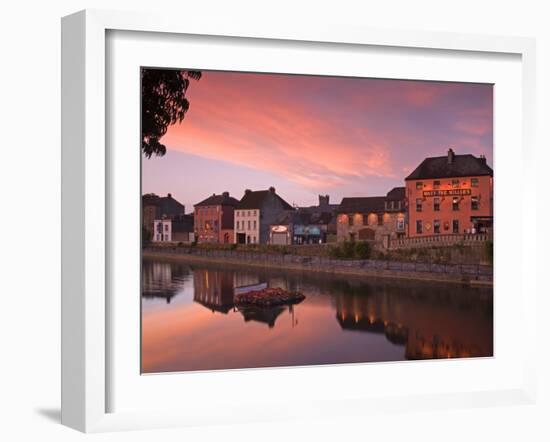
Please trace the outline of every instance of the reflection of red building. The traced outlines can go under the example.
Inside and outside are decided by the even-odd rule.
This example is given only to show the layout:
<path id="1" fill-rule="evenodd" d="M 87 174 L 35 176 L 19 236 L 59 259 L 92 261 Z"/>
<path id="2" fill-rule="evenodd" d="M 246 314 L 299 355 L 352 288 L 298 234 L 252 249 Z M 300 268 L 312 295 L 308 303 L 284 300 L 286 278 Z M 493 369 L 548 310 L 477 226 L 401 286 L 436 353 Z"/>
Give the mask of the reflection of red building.
<path id="1" fill-rule="evenodd" d="M 408 237 L 417 237 L 446 234 L 483 233 L 491 233 L 493 221 L 493 171 L 487 164 L 485 157 L 476 157 L 472 155 L 456 155 L 453 150 L 449 149 L 447 156 L 427 158 L 406 178 L 406 194 L 408 202 Z"/>
<path id="2" fill-rule="evenodd" d="M 389 341 L 395 344 L 404 345 L 406 359 L 422 359 L 476 357 L 492 356 L 493 352 L 492 314 L 489 309 L 491 299 L 481 300 L 454 293 L 438 296 L 426 296 L 421 289 L 411 288 L 408 294 L 386 294 L 383 289 L 373 294 L 341 295 L 336 300 L 336 319 L 343 329 L 352 331 L 384 334 Z"/>
<path id="3" fill-rule="evenodd" d="M 198 243 L 234 243 L 234 208 L 240 201 L 230 196 L 228 192 L 224 192 L 220 195 L 215 194 L 195 205 L 194 218 L 195 237 Z"/>
<path id="4" fill-rule="evenodd" d="M 233 308 L 234 288 L 234 281 L 233 274 L 223 271 L 212 269 L 196 269 L 193 271 L 194 295 L 194 301 L 206 307 L 214 312 L 228 313 Z"/>

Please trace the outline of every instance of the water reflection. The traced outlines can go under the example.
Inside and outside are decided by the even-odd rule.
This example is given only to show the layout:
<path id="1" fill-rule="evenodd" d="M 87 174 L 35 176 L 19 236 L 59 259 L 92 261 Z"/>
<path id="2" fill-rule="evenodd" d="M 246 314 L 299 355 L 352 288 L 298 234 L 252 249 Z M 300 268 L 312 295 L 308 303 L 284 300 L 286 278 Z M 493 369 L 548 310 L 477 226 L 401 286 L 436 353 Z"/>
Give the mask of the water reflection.
<path id="1" fill-rule="evenodd" d="M 491 356 L 493 352 L 493 316 L 492 289 L 464 287 L 448 284 L 422 283 L 383 280 L 368 282 L 325 275 L 249 269 L 243 267 L 223 268 L 211 265 L 187 265 L 143 260 L 142 352 L 144 372 L 255 367 L 458 357 Z M 290 307 L 236 309 L 233 303 L 235 288 L 261 283 L 290 290 L 301 290 L 306 296 L 306 301 Z"/>

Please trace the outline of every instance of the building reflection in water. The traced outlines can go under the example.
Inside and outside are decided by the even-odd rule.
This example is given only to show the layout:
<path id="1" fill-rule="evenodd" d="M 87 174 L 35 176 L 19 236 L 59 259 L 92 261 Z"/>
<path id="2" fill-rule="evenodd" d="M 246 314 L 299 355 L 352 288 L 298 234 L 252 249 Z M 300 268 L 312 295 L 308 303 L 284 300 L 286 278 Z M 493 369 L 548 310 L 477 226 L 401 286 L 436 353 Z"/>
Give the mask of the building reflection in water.
<path id="1" fill-rule="evenodd" d="M 156 298 L 142 307 L 143 359 L 147 372 L 266 366 L 276 366 L 440 358 L 493 356 L 493 297 L 491 288 L 464 287 L 454 284 L 385 280 L 369 280 L 331 275 L 238 267 L 168 263 L 143 260 L 143 298 Z M 302 291 L 307 297 L 301 304 L 271 308 L 236 308 L 233 303 L 235 288 L 260 284 Z M 177 300 L 168 305 L 175 295 Z"/>
<path id="2" fill-rule="evenodd" d="M 191 277 L 191 273 L 189 267 L 185 265 L 144 260 L 142 264 L 142 297 L 147 298 L 163 298 L 169 304 L 174 296 L 176 296 L 186 280 Z"/>
<path id="3" fill-rule="evenodd" d="M 233 301 L 234 293 L 234 273 L 215 269 L 194 269 L 193 273 L 194 281 L 194 293 L 193 300 L 203 306 L 214 312 L 226 314 L 234 307 Z"/>
<path id="4" fill-rule="evenodd" d="M 269 278 L 256 273 L 236 272 L 212 268 L 206 269 L 193 269 L 194 287 L 194 301 L 215 313 L 227 314 L 231 311 L 239 312 L 243 317 L 245 322 L 253 321 L 266 324 L 272 329 L 275 325 L 276 319 L 287 309 L 292 318 L 292 325 L 296 324 L 293 306 L 284 307 L 280 306 L 269 308 L 243 307 L 237 308 L 234 304 L 235 287 L 253 286 L 265 282 L 271 287 L 282 287 L 288 289 L 289 285 L 284 278 Z"/>
<path id="5" fill-rule="evenodd" d="M 493 352 L 492 311 L 492 296 L 480 301 L 479 296 L 463 293 L 455 286 L 439 287 L 437 292 L 426 293 L 423 285 L 408 284 L 406 294 L 401 288 L 384 284 L 368 285 L 339 282 L 340 289 L 334 299 L 336 310 L 336 318 L 343 330 L 377 333 L 384 334 L 389 341 L 395 344 L 405 345 L 405 358 L 411 359 L 453 358 L 491 356 Z"/>

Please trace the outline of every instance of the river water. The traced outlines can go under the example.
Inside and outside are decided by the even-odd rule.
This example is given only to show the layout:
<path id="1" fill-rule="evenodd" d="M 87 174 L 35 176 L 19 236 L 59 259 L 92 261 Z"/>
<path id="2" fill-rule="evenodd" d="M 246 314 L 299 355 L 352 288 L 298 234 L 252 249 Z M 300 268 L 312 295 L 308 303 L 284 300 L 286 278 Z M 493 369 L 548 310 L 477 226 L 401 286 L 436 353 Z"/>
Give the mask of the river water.
<path id="1" fill-rule="evenodd" d="M 493 355 L 493 293 L 491 288 L 477 288 L 450 284 L 378 279 L 370 280 L 323 274 L 258 269 L 249 267 L 177 263 L 144 259 L 142 275 L 142 373 L 261 367 L 294 366 L 439 358 L 484 357 Z M 301 304 L 265 309 L 237 309 L 233 304 L 234 288 L 266 282 L 268 286 L 301 291 L 307 297 Z"/>

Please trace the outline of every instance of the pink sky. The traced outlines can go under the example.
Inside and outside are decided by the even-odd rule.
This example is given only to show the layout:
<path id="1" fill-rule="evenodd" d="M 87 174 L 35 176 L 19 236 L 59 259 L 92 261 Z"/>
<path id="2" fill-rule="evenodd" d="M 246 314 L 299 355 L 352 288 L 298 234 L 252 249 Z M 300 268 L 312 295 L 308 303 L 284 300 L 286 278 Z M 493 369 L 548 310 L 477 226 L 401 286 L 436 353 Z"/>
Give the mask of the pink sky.
<path id="1" fill-rule="evenodd" d="M 316 203 L 318 194 L 329 194 L 332 202 L 338 203 L 343 196 L 364 196 L 383 195 L 393 187 L 403 185 L 403 180 L 426 156 L 442 156 L 450 146 L 458 153 L 484 154 L 492 166 L 492 108 L 493 98 L 492 85 L 350 78 L 204 71 L 201 81 L 191 83 L 188 93 L 190 108 L 182 124 L 171 126 L 162 140 L 169 152 L 163 157 L 143 158 L 143 193 L 153 192 L 162 195 L 170 192 L 192 212 L 192 205 L 212 194 L 227 191 L 240 200 L 246 188 L 265 189 L 274 185 L 281 196 L 291 204 L 311 205 Z"/>

